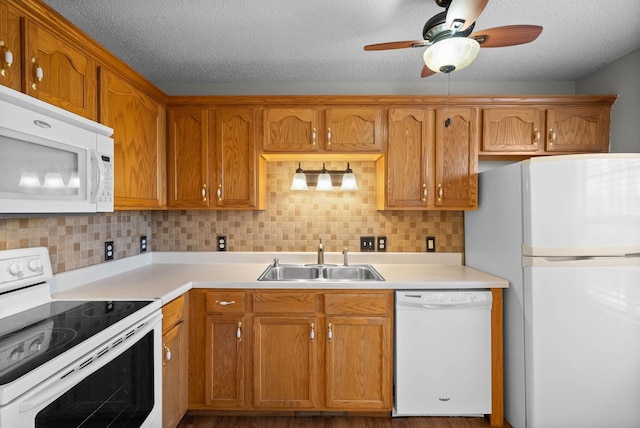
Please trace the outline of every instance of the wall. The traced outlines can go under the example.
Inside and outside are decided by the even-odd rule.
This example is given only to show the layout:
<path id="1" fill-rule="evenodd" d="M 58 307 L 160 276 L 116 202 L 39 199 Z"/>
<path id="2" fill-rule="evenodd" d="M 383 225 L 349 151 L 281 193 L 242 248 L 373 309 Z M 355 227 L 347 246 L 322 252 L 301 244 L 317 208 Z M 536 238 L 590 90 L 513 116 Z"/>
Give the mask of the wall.
<path id="1" fill-rule="evenodd" d="M 121 212 L 100 214 L 91 216 L 82 215 L 12 219 L 0 219 L 0 250 L 43 246 L 48 248 L 54 273 L 65 271 L 104 262 L 104 241 L 113 239 L 115 247 L 115 259 L 139 254 L 139 236 L 144 235 L 151 236 L 151 216 L 150 212 Z"/>
<path id="2" fill-rule="evenodd" d="M 292 176 L 298 166 L 297 162 L 269 162 L 267 169 L 268 208 L 264 211 L 169 211 L 154 214 L 152 232 L 153 237 L 152 246 L 153 250 L 172 251 L 214 251 L 216 247 L 216 235 L 226 235 L 230 251 L 316 251 L 318 239 L 322 237 L 326 252 L 340 252 L 344 246 L 353 251 L 360 251 L 360 236 L 387 236 L 388 251 L 401 252 L 424 252 L 426 235 L 435 236 L 437 252 L 462 252 L 464 243 L 462 212 L 448 211 L 377 211 L 375 204 L 375 164 L 371 162 L 351 162 L 350 165 L 357 177 L 359 190 L 347 192 L 336 191 L 326 192 L 289 190 Z M 344 170 L 347 164 L 343 162 L 325 162 L 329 170 Z M 319 170 L 323 166 L 320 162 L 302 162 L 302 169 Z"/>
<path id="3" fill-rule="evenodd" d="M 576 81 L 576 93 L 583 94 L 618 94 L 618 98 L 612 108 L 611 123 L 611 152 L 640 152 L 640 122 L 639 118 L 640 106 L 640 49 L 637 49 L 616 61 L 587 76 Z"/>

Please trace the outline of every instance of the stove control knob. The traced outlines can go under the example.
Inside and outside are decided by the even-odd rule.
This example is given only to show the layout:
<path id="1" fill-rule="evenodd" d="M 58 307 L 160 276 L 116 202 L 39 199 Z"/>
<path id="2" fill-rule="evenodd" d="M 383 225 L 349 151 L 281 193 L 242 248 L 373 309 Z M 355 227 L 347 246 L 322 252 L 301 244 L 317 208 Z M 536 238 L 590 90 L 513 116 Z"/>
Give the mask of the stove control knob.
<path id="1" fill-rule="evenodd" d="M 29 350 L 32 354 L 33 353 L 40 351 L 42 349 L 43 341 L 42 343 L 42 338 L 38 338 L 29 345 Z"/>
<path id="2" fill-rule="evenodd" d="M 43 268 L 41 260 L 39 258 L 35 258 L 30 260 L 29 259 L 28 266 L 29 270 L 33 272 L 42 272 Z"/>
<path id="3" fill-rule="evenodd" d="M 10 353 L 10 360 L 13 361 L 18 361 L 22 359 L 24 354 L 24 350 L 22 345 L 19 346 Z"/>
<path id="4" fill-rule="evenodd" d="M 14 262 L 9 265 L 9 273 L 13 276 L 23 277 L 23 267 L 21 263 L 19 262 Z"/>

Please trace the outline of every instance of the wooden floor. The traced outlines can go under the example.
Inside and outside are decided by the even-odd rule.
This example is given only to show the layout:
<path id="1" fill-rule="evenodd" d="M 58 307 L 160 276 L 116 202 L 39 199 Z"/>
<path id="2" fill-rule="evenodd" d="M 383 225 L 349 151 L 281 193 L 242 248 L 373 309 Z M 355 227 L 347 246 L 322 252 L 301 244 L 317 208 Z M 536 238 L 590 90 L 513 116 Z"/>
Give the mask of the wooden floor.
<path id="1" fill-rule="evenodd" d="M 406 417 L 401 418 L 369 417 L 339 417 L 335 416 L 291 417 L 261 416 L 249 417 L 221 416 L 194 416 L 186 415 L 177 428 L 483 428 L 490 427 L 489 422 L 482 418 L 476 418 L 454 417 L 450 418 L 436 417 Z M 505 424 L 505 428 L 510 428 L 509 424 Z"/>

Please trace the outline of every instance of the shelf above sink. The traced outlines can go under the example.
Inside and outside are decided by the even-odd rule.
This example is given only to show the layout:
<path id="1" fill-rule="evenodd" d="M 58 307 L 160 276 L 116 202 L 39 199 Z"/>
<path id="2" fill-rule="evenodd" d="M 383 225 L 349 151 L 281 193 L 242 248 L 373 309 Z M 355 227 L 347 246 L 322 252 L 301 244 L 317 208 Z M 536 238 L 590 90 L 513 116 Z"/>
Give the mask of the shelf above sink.
<path id="1" fill-rule="evenodd" d="M 259 281 L 339 281 L 344 282 L 367 281 L 384 281 L 384 278 L 370 265 L 363 264 L 343 266 L 339 265 L 311 265 L 289 264 L 270 265 L 258 278 Z"/>

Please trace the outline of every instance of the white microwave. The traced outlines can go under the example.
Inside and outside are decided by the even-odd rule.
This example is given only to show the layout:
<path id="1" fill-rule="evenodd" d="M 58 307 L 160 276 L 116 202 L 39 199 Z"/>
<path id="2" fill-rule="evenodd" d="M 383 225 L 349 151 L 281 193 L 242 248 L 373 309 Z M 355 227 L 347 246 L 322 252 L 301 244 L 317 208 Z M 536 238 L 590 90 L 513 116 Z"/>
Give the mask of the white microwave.
<path id="1" fill-rule="evenodd" d="M 83 213 L 112 212 L 114 208 L 114 158 L 113 129 L 0 85 L 0 217 L 14 217 L 53 213 Z"/>

